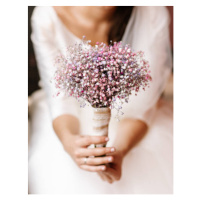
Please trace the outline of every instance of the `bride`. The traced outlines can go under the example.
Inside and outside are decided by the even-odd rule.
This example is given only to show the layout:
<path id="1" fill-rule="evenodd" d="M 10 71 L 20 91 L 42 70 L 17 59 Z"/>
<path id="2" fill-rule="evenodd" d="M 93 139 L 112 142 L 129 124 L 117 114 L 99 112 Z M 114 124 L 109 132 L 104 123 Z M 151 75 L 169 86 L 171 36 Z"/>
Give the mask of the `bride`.
<path id="1" fill-rule="evenodd" d="M 160 98 L 171 72 L 172 64 L 168 29 L 169 21 L 168 13 L 166 7 L 126 7 L 104 6 L 90 7 L 62 6 L 60 7 L 36 7 L 31 18 L 32 32 L 31 38 L 33 43 L 41 80 L 40 83 L 42 88 L 34 93 L 31 97 L 33 103 L 30 108 L 31 120 L 29 143 L 29 193 L 34 194 L 44 193 L 49 194 L 106 194 L 127 193 L 138 194 L 169 194 L 173 192 L 172 169 L 173 162 L 172 145 L 173 141 L 172 130 L 173 123 L 171 106 L 165 101 Z M 145 58 L 149 61 L 153 80 L 148 90 L 139 92 L 137 96 L 132 95 L 129 102 L 123 108 L 124 115 L 119 123 L 112 117 L 109 126 L 109 136 L 92 136 L 92 107 L 81 108 L 76 100 L 72 98 L 61 97 L 53 98 L 55 91 L 54 85 L 50 83 L 54 70 L 54 59 L 59 52 L 63 52 L 66 46 L 81 41 L 83 34 L 94 45 L 97 41 L 109 44 L 110 40 L 115 41 L 121 41 L 125 44 L 130 44 L 135 51 L 141 50 L 145 52 Z M 98 144 L 107 142 L 107 148 L 86 148 L 92 144 Z M 107 154 L 103 157 L 91 157 L 98 156 Z M 112 110 L 113 117 L 116 111 Z"/>

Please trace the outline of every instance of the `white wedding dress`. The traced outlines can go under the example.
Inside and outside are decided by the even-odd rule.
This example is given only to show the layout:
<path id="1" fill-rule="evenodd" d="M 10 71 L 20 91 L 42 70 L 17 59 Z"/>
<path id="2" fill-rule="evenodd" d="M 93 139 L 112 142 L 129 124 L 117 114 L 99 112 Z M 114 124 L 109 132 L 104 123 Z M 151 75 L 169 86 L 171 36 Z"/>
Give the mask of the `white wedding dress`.
<path id="1" fill-rule="evenodd" d="M 166 7 L 134 7 L 134 8 L 123 36 L 122 41 L 131 45 L 135 51 L 140 50 L 144 51 L 146 59 L 150 61 L 151 73 L 153 80 L 148 90 L 139 92 L 138 96 L 131 96 L 129 103 L 125 104 L 123 110 L 124 114 L 123 117 L 130 117 L 140 119 L 146 122 L 149 126 L 148 132 L 141 142 L 128 153 L 124 160 L 121 180 L 112 184 L 102 181 L 96 173 L 89 172 L 79 169 L 68 154 L 64 150 L 61 143 L 52 128 L 52 120 L 58 116 L 65 113 L 71 114 L 79 118 L 81 125 L 81 134 L 92 134 L 92 110 L 90 106 L 81 109 L 76 99 L 62 97 L 54 98 L 52 97 L 55 91 L 54 86 L 49 82 L 55 69 L 53 65 L 55 57 L 59 51 L 63 51 L 66 46 L 81 41 L 67 29 L 58 17 L 52 7 L 36 7 L 31 18 L 32 27 L 33 31 L 31 37 L 34 47 L 41 80 L 41 85 L 42 89 L 35 92 L 31 97 L 32 102 L 30 110 L 29 161 L 29 193 L 32 194 L 130 194 L 169 194 L 173 193 L 173 114 L 172 107 L 165 101 L 160 99 L 171 71 L 172 64 L 168 29 L 169 19 Z M 109 126 L 109 136 L 110 140 L 107 146 L 111 146 L 114 139 L 118 123 L 113 116 Z M 116 114 L 113 109 L 112 116 Z"/>

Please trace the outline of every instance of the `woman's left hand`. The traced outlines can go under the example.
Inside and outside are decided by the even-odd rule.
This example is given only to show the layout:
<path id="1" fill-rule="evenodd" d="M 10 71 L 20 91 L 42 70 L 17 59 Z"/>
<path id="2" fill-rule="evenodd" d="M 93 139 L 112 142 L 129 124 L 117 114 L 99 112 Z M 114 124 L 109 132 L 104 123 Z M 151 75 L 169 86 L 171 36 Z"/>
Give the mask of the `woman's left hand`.
<path id="1" fill-rule="evenodd" d="M 102 180 L 106 181 L 110 183 L 114 183 L 112 182 L 120 180 L 122 173 L 122 167 L 123 155 L 120 151 L 116 151 L 116 152 L 109 154 L 112 155 L 113 159 L 114 160 L 110 163 L 105 166 L 107 166 L 105 171 L 99 172 L 98 171 L 99 176 L 103 179 Z"/>

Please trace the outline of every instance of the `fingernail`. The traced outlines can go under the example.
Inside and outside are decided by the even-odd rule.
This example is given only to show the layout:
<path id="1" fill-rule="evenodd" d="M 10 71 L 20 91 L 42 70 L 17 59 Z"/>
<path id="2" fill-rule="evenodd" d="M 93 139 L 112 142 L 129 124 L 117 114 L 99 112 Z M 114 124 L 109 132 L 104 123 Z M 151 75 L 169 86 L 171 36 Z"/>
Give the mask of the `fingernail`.
<path id="1" fill-rule="evenodd" d="M 106 136 L 105 141 L 108 141 L 110 139 L 107 137 Z"/>
<path id="2" fill-rule="evenodd" d="M 112 161 L 112 157 L 109 157 L 108 160 L 110 163 Z"/>
<path id="3" fill-rule="evenodd" d="M 105 166 L 102 166 L 101 169 L 104 170 L 105 170 Z"/>
<path id="4" fill-rule="evenodd" d="M 111 150 L 109 151 L 114 152 L 115 150 L 115 148 L 111 148 Z"/>

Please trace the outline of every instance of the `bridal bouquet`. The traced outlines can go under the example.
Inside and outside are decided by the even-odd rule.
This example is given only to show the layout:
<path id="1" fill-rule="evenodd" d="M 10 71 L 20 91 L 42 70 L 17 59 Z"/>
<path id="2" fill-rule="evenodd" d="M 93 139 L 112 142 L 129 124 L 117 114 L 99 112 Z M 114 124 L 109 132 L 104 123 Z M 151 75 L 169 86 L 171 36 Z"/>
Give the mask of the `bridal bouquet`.
<path id="1" fill-rule="evenodd" d="M 55 85 L 58 90 L 57 96 L 62 92 L 66 95 L 75 97 L 80 103 L 81 108 L 85 106 L 87 102 L 91 105 L 94 110 L 93 123 L 94 135 L 108 135 L 108 126 L 111 115 L 111 109 L 116 109 L 118 114 L 123 114 L 121 110 L 124 102 L 128 103 L 128 99 L 132 92 L 134 92 L 136 96 L 141 87 L 144 91 L 152 79 L 150 75 L 149 64 L 144 58 L 144 54 L 142 51 L 136 52 L 132 51 L 130 45 L 122 45 L 122 42 L 115 42 L 111 45 L 105 45 L 107 44 L 97 42 L 95 46 L 88 44 L 92 41 L 87 41 L 83 38 L 82 43 L 67 47 L 66 51 L 66 55 L 61 54 L 57 57 L 55 62 L 56 70 L 54 76 Z M 102 146 L 106 145 L 98 145 L 98 147 Z"/>

